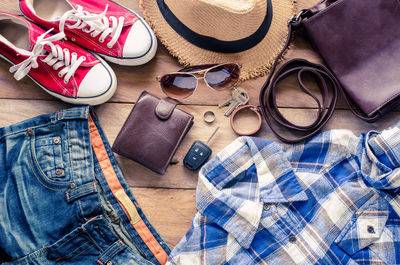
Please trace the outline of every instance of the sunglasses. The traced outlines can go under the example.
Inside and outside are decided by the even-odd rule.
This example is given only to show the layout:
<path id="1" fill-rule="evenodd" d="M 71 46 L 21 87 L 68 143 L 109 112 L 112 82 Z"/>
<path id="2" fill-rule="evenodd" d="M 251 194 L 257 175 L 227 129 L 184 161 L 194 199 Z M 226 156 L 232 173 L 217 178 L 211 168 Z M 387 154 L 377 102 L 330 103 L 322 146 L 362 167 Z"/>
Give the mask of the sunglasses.
<path id="1" fill-rule="evenodd" d="M 225 90 L 233 87 L 238 83 L 240 74 L 241 65 L 234 63 L 226 63 L 222 64 L 211 64 L 191 66 L 180 69 L 176 72 L 163 75 L 156 78 L 160 83 L 160 85 L 163 91 L 168 97 L 176 99 L 183 99 L 191 96 L 194 92 L 198 85 L 198 79 L 203 79 L 207 86 L 217 91 Z"/>

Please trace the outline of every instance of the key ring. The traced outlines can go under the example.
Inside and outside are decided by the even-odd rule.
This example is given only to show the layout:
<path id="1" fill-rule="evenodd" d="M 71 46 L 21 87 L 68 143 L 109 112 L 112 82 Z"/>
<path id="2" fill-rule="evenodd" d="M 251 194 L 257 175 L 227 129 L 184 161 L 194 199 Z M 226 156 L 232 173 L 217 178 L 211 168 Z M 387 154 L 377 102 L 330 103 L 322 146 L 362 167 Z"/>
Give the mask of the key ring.
<path id="1" fill-rule="evenodd" d="M 230 116 L 230 124 L 233 131 L 237 134 L 241 136 L 245 136 L 252 135 L 256 133 L 261 129 L 262 123 L 262 118 L 259 109 L 259 107 L 254 105 L 245 105 L 237 108 Z M 240 111 L 247 108 L 254 112 L 256 114 L 258 118 L 258 122 L 257 127 L 255 130 L 248 132 L 239 132 L 234 126 L 234 119 L 236 114 Z"/>
<path id="2" fill-rule="evenodd" d="M 216 117 L 214 112 L 210 110 L 208 110 L 204 112 L 203 117 L 204 122 L 209 123 L 210 123 L 214 122 Z"/>

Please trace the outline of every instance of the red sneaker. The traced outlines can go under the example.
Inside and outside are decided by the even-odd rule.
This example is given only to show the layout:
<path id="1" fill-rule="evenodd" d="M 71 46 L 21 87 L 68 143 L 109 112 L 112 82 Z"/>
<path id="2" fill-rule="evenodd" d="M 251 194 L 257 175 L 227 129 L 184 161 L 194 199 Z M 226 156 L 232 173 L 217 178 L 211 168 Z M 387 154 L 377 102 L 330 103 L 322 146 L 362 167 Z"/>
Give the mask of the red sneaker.
<path id="1" fill-rule="evenodd" d="M 64 101 L 75 104 L 86 104 L 95 105 L 103 103 L 112 97 L 116 88 L 116 78 L 115 74 L 109 66 L 101 59 L 96 57 L 85 50 L 67 41 L 63 41 L 65 36 L 62 32 L 55 35 L 49 34 L 50 30 L 46 32 L 38 26 L 20 17 L 4 12 L 0 12 L 0 57 L 14 65 L 9 69 L 14 75 L 15 79 L 19 80 L 27 75 L 48 93 Z"/>
<path id="2" fill-rule="evenodd" d="M 157 40 L 152 30 L 142 18 L 132 11 L 125 8 L 109 0 L 19 0 L 20 4 L 20 8 L 23 14 L 41 26 L 47 29 L 53 28 L 58 32 L 64 32 L 69 40 L 78 44 L 83 47 L 100 55 L 108 61 L 122 65 L 141 65 L 151 60 L 155 55 L 157 48 Z"/>

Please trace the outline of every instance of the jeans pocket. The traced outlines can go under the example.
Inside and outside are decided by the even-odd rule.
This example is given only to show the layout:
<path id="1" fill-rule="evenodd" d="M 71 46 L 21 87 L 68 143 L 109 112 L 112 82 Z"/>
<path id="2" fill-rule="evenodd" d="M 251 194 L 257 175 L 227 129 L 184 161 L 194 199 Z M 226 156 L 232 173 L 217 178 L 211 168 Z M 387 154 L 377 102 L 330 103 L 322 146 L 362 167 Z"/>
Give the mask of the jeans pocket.
<path id="1" fill-rule="evenodd" d="M 27 142 L 28 140 L 28 158 L 31 169 L 43 186 L 53 189 L 60 190 L 68 189 L 70 184 L 72 183 L 68 168 L 69 161 L 68 157 L 68 142 L 65 136 L 62 123 L 58 123 L 50 126 L 41 127 L 33 129 L 31 135 L 28 135 Z"/>

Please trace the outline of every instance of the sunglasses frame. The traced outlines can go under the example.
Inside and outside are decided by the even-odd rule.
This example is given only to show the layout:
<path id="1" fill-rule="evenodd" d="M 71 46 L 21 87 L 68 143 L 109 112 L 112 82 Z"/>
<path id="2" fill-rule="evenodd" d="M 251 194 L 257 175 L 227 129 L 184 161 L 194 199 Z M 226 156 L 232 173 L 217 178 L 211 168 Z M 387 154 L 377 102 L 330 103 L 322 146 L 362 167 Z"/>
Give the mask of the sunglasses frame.
<path id="1" fill-rule="evenodd" d="M 165 91 L 161 83 L 162 78 L 167 75 L 180 74 L 187 74 L 193 76 L 196 80 L 196 86 L 192 93 L 185 97 L 175 98 L 176 97 L 172 97 L 170 98 L 179 99 L 184 99 L 189 97 L 194 94 L 194 93 L 198 87 L 198 80 L 203 79 L 204 83 L 210 88 L 216 91 L 222 91 L 216 89 L 209 85 L 209 84 L 205 78 L 206 74 L 211 70 L 218 67 L 225 65 L 234 64 L 238 66 L 239 70 L 242 68 L 242 65 L 238 63 L 228 62 L 227 63 L 217 64 L 211 64 L 197 65 L 185 67 L 180 69 L 176 72 L 173 72 L 165 74 L 161 76 L 157 76 L 156 79 L 159 82 L 162 89 L 165 94 L 169 97 L 170 97 Z M 210 65 L 208 68 L 199 70 L 189 71 L 184 71 L 193 68 L 204 66 L 207 66 Z M 232 88 L 236 86 L 239 82 L 239 78 L 232 86 Z M 201 77 L 197 76 L 195 75 L 202 75 Z"/>

